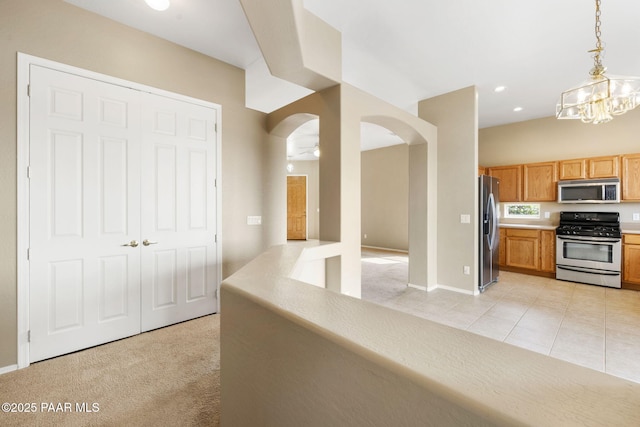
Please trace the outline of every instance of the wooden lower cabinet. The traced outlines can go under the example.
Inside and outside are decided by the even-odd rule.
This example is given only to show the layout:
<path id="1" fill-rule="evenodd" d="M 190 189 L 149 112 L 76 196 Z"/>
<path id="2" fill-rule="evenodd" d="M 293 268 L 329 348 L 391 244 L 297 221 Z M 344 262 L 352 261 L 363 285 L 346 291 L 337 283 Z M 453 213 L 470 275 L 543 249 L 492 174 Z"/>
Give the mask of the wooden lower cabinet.
<path id="1" fill-rule="evenodd" d="M 506 231 L 504 228 L 500 228 L 499 231 L 499 266 L 503 267 L 504 266 L 506 265 Z"/>
<path id="2" fill-rule="evenodd" d="M 540 230 L 540 252 L 541 262 L 540 269 L 545 272 L 555 273 L 556 267 L 556 250 L 555 246 L 556 242 L 556 237 L 555 230 Z"/>
<path id="3" fill-rule="evenodd" d="M 631 234 L 623 235 L 623 252 L 622 256 L 623 262 L 623 274 L 622 278 L 623 282 L 640 285 L 640 235 Z"/>
<path id="4" fill-rule="evenodd" d="M 555 273 L 555 230 L 524 229 L 516 228 L 500 228 L 500 234 L 499 265 L 505 270 L 510 271 L 523 272 L 553 277 Z"/>
<path id="5" fill-rule="evenodd" d="M 507 229 L 506 246 L 506 266 L 526 269 L 539 270 L 540 266 L 540 255 L 539 230 L 517 229 Z"/>

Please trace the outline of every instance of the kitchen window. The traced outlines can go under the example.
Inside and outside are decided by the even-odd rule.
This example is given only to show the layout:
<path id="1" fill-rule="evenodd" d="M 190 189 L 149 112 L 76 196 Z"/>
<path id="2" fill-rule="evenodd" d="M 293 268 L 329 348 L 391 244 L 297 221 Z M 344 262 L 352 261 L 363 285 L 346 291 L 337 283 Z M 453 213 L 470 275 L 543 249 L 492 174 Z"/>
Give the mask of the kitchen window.
<path id="1" fill-rule="evenodd" d="M 540 219 L 540 204 L 532 203 L 504 203 L 504 218 L 521 219 Z"/>

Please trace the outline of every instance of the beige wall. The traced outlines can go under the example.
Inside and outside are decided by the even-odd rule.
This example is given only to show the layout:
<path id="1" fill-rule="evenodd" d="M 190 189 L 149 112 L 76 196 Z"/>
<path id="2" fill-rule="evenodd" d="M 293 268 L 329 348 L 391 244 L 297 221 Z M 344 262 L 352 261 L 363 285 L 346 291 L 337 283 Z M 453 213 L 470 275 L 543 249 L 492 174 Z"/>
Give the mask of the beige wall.
<path id="1" fill-rule="evenodd" d="M 246 226 L 246 215 L 261 215 L 265 204 L 262 195 L 265 168 L 269 167 L 263 160 L 265 145 L 264 114 L 244 108 L 244 72 L 237 68 L 83 10 L 58 0 L 0 0 L 0 171 L 0 234 L 3 238 L 0 242 L 0 368 L 16 364 L 16 303 L 16 226 L 16 77 L 17 51 L 212 102 L 222 104 L 222 169 L 223 215 L 222 222 L 223 276 L 227 276 L 263 250 L 270 242 L 266 241 L 261 227 Z"/>
<path id="2" fill-rule="evenodd" d="M 475 87 L 470 87 L 419 102 L 419 116 L 438 127 L 438 285 L 472 293 L 477 291 L 478 247 L 478 214 L 477 199 L 478 195 L 477 172 L 477 93 Z M 461 214 L 470 215 L 471 223 L 461 223 Z M 463 266 L 470 266 L 471 275 L 463 275 Z"/>
<path id="3" fill-rule="evenodd" d="M 405 144 L 361 152 L 362 189 L 361 199 L 362 203 L 361 213 L 362 219 L 361 223 L 362 245 L 401 250 L 408 250 L 409 193 L 409 146 Z"/>
<path id="4" fill-rule="evenodd" d="M 611 122 L 597 125 L 587 124 L 574 120 L 559 120 L 554 117 L 550 117 L 481 129 L 479 133 L 479 150 L 478 154 L 479 164 L 483 166 L 494 166 L 576 158 L 615 154 L 632 153 L 640 152 L 640 107 L 626 114 L 615 117 Z"/>

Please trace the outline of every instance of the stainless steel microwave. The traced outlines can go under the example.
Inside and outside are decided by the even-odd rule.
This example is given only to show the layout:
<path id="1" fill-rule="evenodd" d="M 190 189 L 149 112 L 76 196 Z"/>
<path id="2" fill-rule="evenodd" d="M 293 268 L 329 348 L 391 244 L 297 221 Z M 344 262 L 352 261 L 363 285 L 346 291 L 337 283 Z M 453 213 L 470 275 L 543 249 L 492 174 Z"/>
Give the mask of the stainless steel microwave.
<path id="1" fill-rule="evenodd" d="M 620 203 L 620 180 L 616 178 L 578 180 L 562 181 L 558 182 L 558 203 Z"/>

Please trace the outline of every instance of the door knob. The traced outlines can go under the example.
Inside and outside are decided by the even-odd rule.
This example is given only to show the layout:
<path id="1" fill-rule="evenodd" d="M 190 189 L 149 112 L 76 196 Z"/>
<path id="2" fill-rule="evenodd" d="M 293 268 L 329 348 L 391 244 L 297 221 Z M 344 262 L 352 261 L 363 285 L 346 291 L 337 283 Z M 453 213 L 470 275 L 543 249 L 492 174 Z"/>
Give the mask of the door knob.
<path id="1" fill-rule="evenodd" d="M 158 242 L 148 241 L 150 240 L 146 239 L 142 242 L 144 246 L 150 246 L 148 245 L 158 244 Z"/>
<path id="2" fill-rule="evenodd" d="M 137 247 L 139 244 L 136 240 L 132 240 L 132 241 L 126 244 L 122 245 L 123 246 Z"/>

